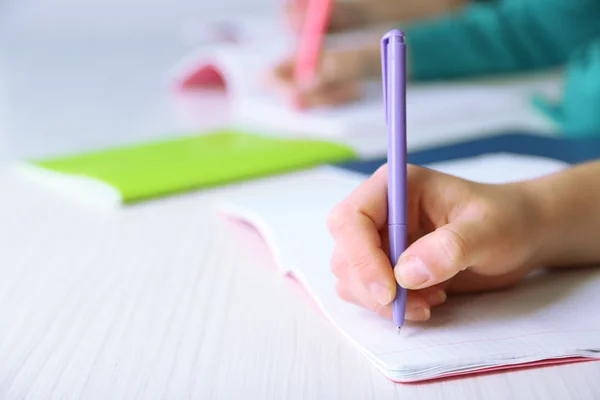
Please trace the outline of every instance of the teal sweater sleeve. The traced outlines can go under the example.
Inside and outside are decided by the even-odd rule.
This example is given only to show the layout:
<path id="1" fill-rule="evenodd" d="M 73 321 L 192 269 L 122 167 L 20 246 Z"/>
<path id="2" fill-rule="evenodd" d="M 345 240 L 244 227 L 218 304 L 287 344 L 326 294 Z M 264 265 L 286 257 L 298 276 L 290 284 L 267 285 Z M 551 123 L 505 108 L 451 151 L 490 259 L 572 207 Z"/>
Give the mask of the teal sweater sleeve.
<path id="1" fill-rule="evenodd" d="M 491 3 L 472 3 L 461 11 L 435 19 L 418 22 L 403 28 L 406 36 L 409 58 L 409 71 L 413 80 L 447 79 L 481 75 L 520 72 L 555 67 L 565 62 L 573 50 L 600 35 L 600 0 L 501 0 Z"/>

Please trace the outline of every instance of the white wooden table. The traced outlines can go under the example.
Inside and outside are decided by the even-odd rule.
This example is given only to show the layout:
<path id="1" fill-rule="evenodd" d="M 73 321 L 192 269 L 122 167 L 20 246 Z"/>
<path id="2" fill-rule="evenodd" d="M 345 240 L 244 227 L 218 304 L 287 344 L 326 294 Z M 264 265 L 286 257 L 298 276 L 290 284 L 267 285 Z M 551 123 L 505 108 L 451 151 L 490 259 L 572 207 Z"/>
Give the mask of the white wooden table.
<path id="1" fill-rule="evenodd" d="M 251 231 L 221 219 L 210 208 L 217 191 L 185 195 L 116 212 L 99 212 L 77 207 L 41 189 L 20 181 L 4 171 L 0 176 L 0 398 L 171 399 L 193 398 L 206 399 L 589 399 L 600 398 L 600 363 L 584 363 L 414 385 L 390 384 L 316 311 L 297 284 L 279 275 L 261 240 Z M 209 9 L 203 0 L 170 6 L 156 2 L 144 2 L 154 13 L 135 14 L 134 1 L 89 2 L 89 7 L 72 8 L 67 0 L 37 3 L 7 3 L 14 8 L 4 29 L 14 39 L 3 42 L 0 89 L 0 165 L 25 157 L 48 155 L 176 134 L 186 128 L 201 127 L 179 117 L 164 94 L 164 72 L 187 46 L 175 36 L 172 24 L 191 10 Z M 53 12 L 63 24 L 96 38 L 68 37 L 57 28 L 38 26 L 27 29 L 17 22 L 46 18 L 44 12 Z M 204 127 L 215 126 L 226 120 L 226 104 L 207 99 L 203 115 Z M 114 39 L 107 39 L 106 27 L 91 15 L 108 15 L 119 3 L 126 11 L 116 13 Z M 67 308 L 62 299 L 78 299 Z M 73 10 L 86 11 L 78 21 Z M 164 9 L 165 18 L 150 18 Z M 130 36 L 124 35 L 131 20 Z"/>

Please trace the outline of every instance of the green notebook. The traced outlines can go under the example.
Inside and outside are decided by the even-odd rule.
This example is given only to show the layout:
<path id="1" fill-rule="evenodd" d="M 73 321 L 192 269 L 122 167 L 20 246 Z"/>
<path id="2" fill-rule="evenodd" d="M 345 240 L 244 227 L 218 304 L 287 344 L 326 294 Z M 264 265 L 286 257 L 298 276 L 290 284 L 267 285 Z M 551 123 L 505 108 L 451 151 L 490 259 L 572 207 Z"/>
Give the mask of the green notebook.
<path id="1" fill-rule="evenodd" d="M 194 136 L 132 146 L 111 149 L 50 159 L 30 161 L 19 168 L 35 179 L 78 197 L 85 197 L 119 206 L 192 190 L 214 187 L 240 181 L 312 167 L 323 164 L 355 159 L 355 152 L 348 146 L 323 140 L 278 138 L 229 130 L 224 130 Z"/>

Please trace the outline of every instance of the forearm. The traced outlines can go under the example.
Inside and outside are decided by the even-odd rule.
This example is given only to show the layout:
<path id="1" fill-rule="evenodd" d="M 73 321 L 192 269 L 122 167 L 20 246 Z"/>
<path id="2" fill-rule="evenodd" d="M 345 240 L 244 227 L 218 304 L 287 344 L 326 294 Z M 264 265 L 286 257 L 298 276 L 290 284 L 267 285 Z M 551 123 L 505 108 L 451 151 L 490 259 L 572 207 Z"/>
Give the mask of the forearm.
<path id="1" fill-rule="evenodd" d="M 600 161 L 583 164 L 559 173 L 551 175 L 526 183 L 528 189 L 539 206 L 541 221 L 539 236 L 541 239 L 539 253 L 539 263 L 547 267 L 564 267 L 600 264 Z"/>

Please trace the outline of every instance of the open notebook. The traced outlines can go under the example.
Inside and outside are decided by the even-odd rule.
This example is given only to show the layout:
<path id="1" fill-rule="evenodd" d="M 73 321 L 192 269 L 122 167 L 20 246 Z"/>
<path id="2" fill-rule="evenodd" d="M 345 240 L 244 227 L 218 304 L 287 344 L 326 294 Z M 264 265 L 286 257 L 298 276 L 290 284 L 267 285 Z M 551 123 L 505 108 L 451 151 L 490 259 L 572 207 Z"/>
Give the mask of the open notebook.
<path id="1" fill-rule="evenodd" d="M 334 107 L 324 107 L 308 110 L 297 110 L 272 93 L 266 92 L 261 82 L 263 74 L 273 65 L 285 56 L 293 54 L 294 41 L 279 28 L 273 26 L 271 35 L 262 30 L 263 40 L 256 38 L 242 44 L 220 44 L 212 46 L 201 46 L 185 57 L 172 71 L 172 78 L 176 96 L 186 97 L 207 88 L 226 87 L 231 103 L 232 124 L 241 129 L 249 129 L 276 134 L 296 134 L 335 137 L 353 135 L 365 135 L 377 141 L 385 141 L 386 129 L 383 116 L 382 87 L 379 80 L 364 82 L 361 98 L 354 102 Z M 409 132 L 419 132 L 411 136 L 408 143 L 411 148 L 424 144 L 434 138 L 438 141 L 449 135 L 464 138 L 488 132 L 525 128 L 532 123 L 538 128 L 548 128 L 545 122 L 535 117 L 529 106 L 530 98 L 533 93 L 539 92 L 551 97 L 557 95 L 560 89 L 558 77 L 553 73 L 533 76 L 409 85 L 407 95 L 407 121 Z"/>
<path id="2" fill-rule="evenodd" d="M 293 274 L 312 296 L 322 311 L 348 340 L 354 345 L 389 379 L 399 382 L 414 382 L 489 370 L 550 363 L 556 363 L 600 357 L 600 319 L 595 317 L 600 299 L 600 269 L 574 271 L 537 276 L 508 291 L 475 296 L 451 297 L 445 305 L 434 310 L 431 321 L 426 323 L 408 323 L 399 335 L 391 322 L 339 299 L 334 290 L 335 279 L 328 267 L 334 244 L 325 227 L 326 214 L 365 177 L 333 167 L 321 167 L 313 170 L 251 183 L 230 194 L 221 207 L 228 216 L 251 223 L 263 236 L 282 272 Z M 549 159 L 503 154 L 497 154 L 432 165 L 435 169 L 480 182 L 500 183 L 531 178 L 561 170 L 566 164 Z"/>

